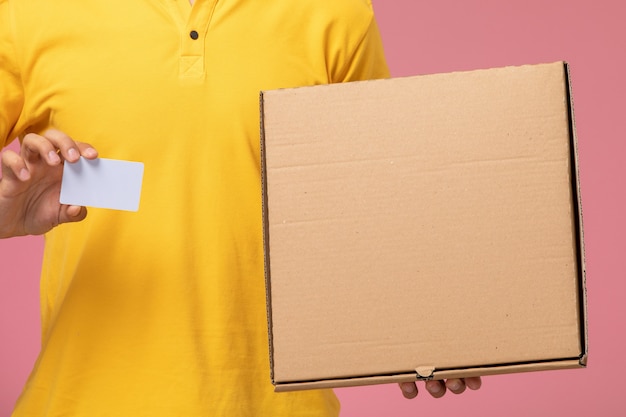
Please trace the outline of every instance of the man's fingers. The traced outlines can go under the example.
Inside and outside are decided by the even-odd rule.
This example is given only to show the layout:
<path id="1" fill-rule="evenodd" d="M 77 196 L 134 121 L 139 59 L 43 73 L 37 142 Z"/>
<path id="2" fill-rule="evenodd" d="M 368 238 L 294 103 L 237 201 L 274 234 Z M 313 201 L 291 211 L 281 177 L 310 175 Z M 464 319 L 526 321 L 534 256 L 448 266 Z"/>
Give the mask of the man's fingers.
<path id="1" fill-rule="evenodd" d="M 42 158 L 50 165 L 58 165 L 63 159 L 71 163 L 77 161 L 81 155 L 89 159 L 93 159 L 98 156 L 97 152 L 90 144 L 76 142 L 66 134 L 57 130 L 49 130 L 40 135 L 31 133 L 26 135 L 22 141 L 23 157 L 29 161 L 33 161 L 37 158 Z"/>
<path id="2" fill-rule="evenodd" d="M 81 156 L 82 156 L 88 159 L 94 159 L 98 157 L 98 152 L 91 145 L 87 143 L 77 142 L 77 145 L 79 149 Z"/>
<path id="3" fill-rule="evenodd" d="M 445 384 L 447 388 L 448 389 L 455 394 L 460 394 L 464 392 L 466 388 L 466 384 L 464 380 L 460 379 L 448 379 Z"/>
<path id="4" fill-rule="evenodd" d="M 66 134 L 60 131 L 53 129 L 45 131 L 41 137 L 46 139 L 53 144 L 55 148 L 59 150 L 61 156 L 66 160 L 70 162 L 75 162 L 79 159 L 80 155 L 80 151 L 78 146 L 76 142 Z"/>
<path id="5" fill-rule="evenodd" d="M 65 133 L 54 129 L 51 129 L 44 132 L 43 136 L 47 139 L 57 148 L 64 159 L 70 162 L 76 162 L 81 155 L 89 159 L 95 159 L 98 155 L 97 151 L 89 144 L 75 141 Z"/>
<path id="6" fill-rule="evenodd" d="M 480 377 L 472 377 L 461 379 L 455 378 L 444 381 L 442 380 L 431 380 L 425 382 L 425 387 L 432 397 L 437 398 L 443 397 L 446 393 L 449 390 L 455 394 L 461 394 L 468 388 L 475 391 L 481 387 L 482 381 Z M 416 383 L 412 382 L 404 382 L 398 384 L 405 398 L 410 399 L 414 398 L 418 395 L 418 391 Z"/>
<path id="7" fill-rule="evenodd" d="M 440 398 L 444 396 L 446 392 L 446 386 L 443 381 L 435 380 L 429 380 L 431 381 L 427 381 L 425 385 L 427 390 L 431 395 L 432 397 L 436 398 Z"/>
<path id="8" fill-rule="evenodd" d="M 57 149 L 54 144 L 42 136 L 34 134 L 27 134 L 24 138 L 21 144 L 21 154 L 26 161 L 33 163 L 42 158 L 49 165 L 57 165 L 62 161 L 57 152 Z"/>
<path id="9" fill-rule="evenodd" d="M 472 377 L 468 378 L 465 378 L 465 383 L 468 388 L 472 390 L 478 390 L 481 386 L 482 385 L 482 381 L 480 377 Z"/>
<path id="10" fill-rule="evenodd" d="M 23 159 L 16 153 L 10 150 L 6 150 L 2 152 L 1 165 L 2 163 L 2 177 L 5 178 L 18 179 L 24 181 L 30 180 L 30 174 Z"/>
<path id="11" fill-rule="evenodd" d="M 412 399 L 416 397 L 418 394 L 418 390 L 416 384 L 413 382 L 402 382 L 404 383 L 399 383 L 399 386 L 402 392 L 404 397 L 408 399 Z"/>

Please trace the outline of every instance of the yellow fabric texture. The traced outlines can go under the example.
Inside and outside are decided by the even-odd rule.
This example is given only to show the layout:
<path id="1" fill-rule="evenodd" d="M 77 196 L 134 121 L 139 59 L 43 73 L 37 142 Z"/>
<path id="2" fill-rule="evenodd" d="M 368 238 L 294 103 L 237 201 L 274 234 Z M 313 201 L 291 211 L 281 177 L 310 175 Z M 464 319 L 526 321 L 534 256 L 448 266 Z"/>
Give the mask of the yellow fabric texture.
<path id="1" fill-rule="evenodd" d="M 186 0 L 134 1 L 0 0 L 0 144 L 28 132 L 40 132 L 53 127 L 96 147 L 101 157 L 144 162 L 145 168 L 140 208 L 136 213 L 90 208 L 86 221 L 60 226 L 47 235 L 41 284 L 42 345 L 40 356 L 14 411 L 13 417 L 102 416 L 336 416 L 340 406 L 331 390 L 275 394 L 270 381 L 262 249 L 259 152 L 259 90 L 387 77 L 381 42 L 369 0 L 197 0 L 192 8 Z"/>

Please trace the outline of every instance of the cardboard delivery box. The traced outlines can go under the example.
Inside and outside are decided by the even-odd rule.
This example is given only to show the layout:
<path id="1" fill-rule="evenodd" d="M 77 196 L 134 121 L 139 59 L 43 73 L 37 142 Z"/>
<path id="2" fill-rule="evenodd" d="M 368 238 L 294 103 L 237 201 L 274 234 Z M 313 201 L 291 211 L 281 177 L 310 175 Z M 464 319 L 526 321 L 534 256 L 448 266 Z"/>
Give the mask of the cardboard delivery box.
<path id="1" fill-rule="evenodd" d="M 585 274 L 575 135 L 567 63 L 555 63 L 268 91 L 261 92 L 262 159 L 266 276 L 272 380 L 278 391 L 579 367 L 586 365 Z"/>

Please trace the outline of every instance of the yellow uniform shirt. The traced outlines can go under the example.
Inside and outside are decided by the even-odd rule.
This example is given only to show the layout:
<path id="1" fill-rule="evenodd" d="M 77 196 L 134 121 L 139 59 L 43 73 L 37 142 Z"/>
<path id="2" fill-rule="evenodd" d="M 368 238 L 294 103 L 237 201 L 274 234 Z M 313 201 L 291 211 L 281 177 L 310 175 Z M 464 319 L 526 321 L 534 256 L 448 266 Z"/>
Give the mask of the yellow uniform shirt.
<path id="1" fill-rule="evenodd" d="M 384 77 L 388 75 L 369 0 L 197 0 L 192 8 L 187 0 L 128 1 L 0 0 L 0 143 L 29 131 L 40 132 L 53 127 L 95 146 L 102 157 L 144 162 L 145 168 L 140 208 L 138 213 L 91 209 L 84 222 L 62 225 L 47 235 L 41 283 L 42 351 L 14 412 L 14 417 L 121 416 L 303 416 L 336 415 L 339 404 L 330 390 L 275 394 L 270 381 L 262 256 L 259 155 L 258 90 Z"/>

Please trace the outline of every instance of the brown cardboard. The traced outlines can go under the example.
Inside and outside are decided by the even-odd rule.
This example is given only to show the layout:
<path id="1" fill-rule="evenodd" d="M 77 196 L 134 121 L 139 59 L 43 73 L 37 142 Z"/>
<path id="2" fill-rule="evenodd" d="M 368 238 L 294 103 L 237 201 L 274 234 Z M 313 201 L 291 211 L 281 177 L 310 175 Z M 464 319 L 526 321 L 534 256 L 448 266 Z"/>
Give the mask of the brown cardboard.
<path id="1" fill-rule="evenodd" d="M 261 92 L 262 154 L 266 275 L 272 380 L 278 391 L 566 368 L 585 366 L 587 353 L 583 243 L 576 161 L 577 157 L 567 64 L 554 63 Z"/>

